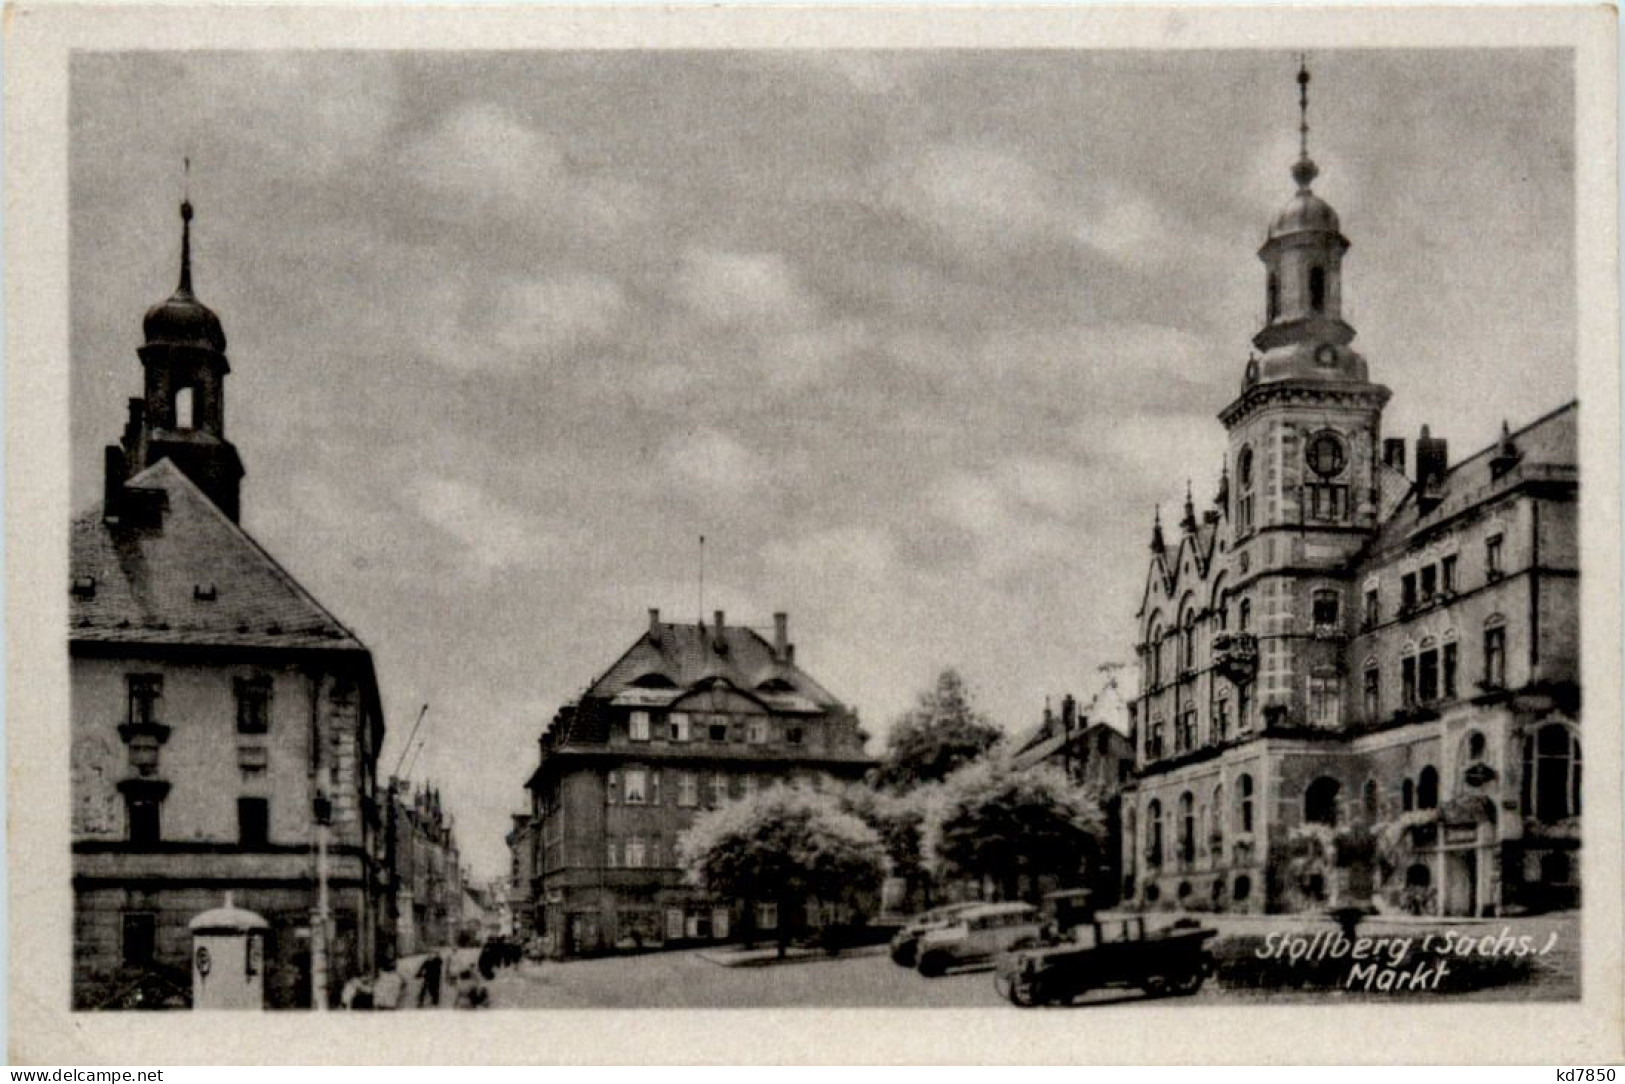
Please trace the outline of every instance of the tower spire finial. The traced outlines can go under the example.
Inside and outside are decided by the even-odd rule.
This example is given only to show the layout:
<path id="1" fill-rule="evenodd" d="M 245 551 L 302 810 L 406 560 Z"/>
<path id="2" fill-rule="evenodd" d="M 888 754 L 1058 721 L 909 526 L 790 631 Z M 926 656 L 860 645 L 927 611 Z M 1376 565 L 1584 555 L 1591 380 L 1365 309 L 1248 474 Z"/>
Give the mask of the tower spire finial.
<path id="1" fill-rule="evenodd" d="M 1300 53 L 1300 65 L 1296 79 L 1299 89 L 1300 123 L 1299 127 L 1300 141 L 1300 153 L 1299 158 L 1292 168 L 1292 174 L 1301 191 L 1307 191 L 1311 183 L 1318 174 L 1318 168 L 1309 155 L 1307 145 L 1309 126 L 1307 118 L 1308 102 L 1308 89 L 1311 79 L 1306 62 L 1306 54 Z"/>
<path id="2" fill-rule="evenodd" d="M 183 158 L 183 198 L 180 208 L 180 212 L 183 223 L 183 238 L 181 268 L 178 292 L 190 295 L 192 291 L 190 257 L 190 223 L 193 217 L 193 208 L 189 199 L 189 185 L 190 161 L 189 156 Z"/>

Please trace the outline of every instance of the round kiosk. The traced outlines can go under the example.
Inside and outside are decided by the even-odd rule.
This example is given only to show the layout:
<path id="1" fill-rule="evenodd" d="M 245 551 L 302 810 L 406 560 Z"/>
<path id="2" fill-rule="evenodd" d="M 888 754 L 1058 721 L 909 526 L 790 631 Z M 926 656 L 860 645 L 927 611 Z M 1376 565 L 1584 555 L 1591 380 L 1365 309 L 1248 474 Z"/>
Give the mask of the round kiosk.
<path id="1" fill-rule="evenodd" d="M 268 923 L 259 914 L 234 906 L 232 893 L 227 892 L 222 906 L 197 915 L 189 923 L 192 940 L 193 1009 L 264 1009 L 264 950 Z"/>

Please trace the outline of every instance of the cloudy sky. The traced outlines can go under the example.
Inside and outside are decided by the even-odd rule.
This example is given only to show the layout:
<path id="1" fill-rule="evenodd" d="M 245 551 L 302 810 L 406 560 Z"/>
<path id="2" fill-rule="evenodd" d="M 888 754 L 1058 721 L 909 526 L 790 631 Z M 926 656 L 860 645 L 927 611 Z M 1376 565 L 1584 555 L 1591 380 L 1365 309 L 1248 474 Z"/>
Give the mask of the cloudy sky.
<path id="1" fill-rule="evenodd" d="M 1047 697 L 1096 688 L 1100 663 L 1127 661 L 1153 506 L 1174 518 L 1188 477 L 1203 500 L 1213 493 L 1224 437 L 1214 414 L 1234 395 L 1264 303 L 1257 249 L 1270 214 L 1289 197 L 1296 138 L 1295 57 L 1286 53 L 976 52 L 897 53 L 79 54 L 72 84 L 72 485 L 76 508 L 98 499 L 99 447 L 120 433 L 125 398 L 140 391 L 140 315 L 175 285 L 182 155 L 193 157 L 195 285 L 229 336 L 228 427 L 247 464 L 243 523 L 374 649 L 391 732 L 386 771 L 425 701 L 432 739 L 412 775 L 439 780 L 478 873 L 500 872 L 508 811 L 521 809 L 540 728 L 642 631 L 647 606 L 683 621 L 697 616 L 697 536 L 708 536 L 705 607 L 762 627 L 784 608 L 803 663 L 881 735 L 941 665 L 958 664 L 1001 726 L 1030 726 Z M 1313 56 L 1312 150 L 1353 247 L 1345 266 L 1344 301 L 1374 375 L 1395 390 L 1387 431 L 1411 437 L 1425 420 L 1460 456 L 1574 394 L 1572 78 L 1565 52 L 1359 52 Z"/>

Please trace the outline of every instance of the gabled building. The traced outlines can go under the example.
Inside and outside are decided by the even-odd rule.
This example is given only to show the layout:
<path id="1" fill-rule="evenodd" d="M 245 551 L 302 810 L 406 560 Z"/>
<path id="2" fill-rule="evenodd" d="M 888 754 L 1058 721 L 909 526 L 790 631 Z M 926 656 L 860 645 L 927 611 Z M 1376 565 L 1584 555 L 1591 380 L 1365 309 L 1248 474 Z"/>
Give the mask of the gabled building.
<path id="1" fill-rule="evenodd" d="M 1124 814 L 1124 895 L 1145 905 L 1254 911 L 1318 909 L 1341 902 L 1444 915 L 1485 915 L 1575 903 L 1579 891 L 1580 730 L 1577 406 L 1569 402 L 1451 464 L 1446 443 L 1423 427 L 1408 464 L 1406 442 L 1381 428 L 1390 390 L 1374 381 L 1343 310 L 1343 259 L 1350 246 L 1334 210 L 1314 192 L 1305 123 L 1305 144 L 1292 172 L 1298 191 L 1271 223 L 1263 247 L 1266 319 L 1233 401 L 1219 413 L 1229 444 L 1214 501 L 1199 514 L 1189 491 L 1173 538 L 1156 521 L 1138 617 L 1140 686 L 1133 708 L 1137 777 Z"/>
<path id="2" fill-rule="evenodd" d="M 772 641 L 747 627 L 728 626 L 719 610 L 713 624 L 672 624 L 651 609 L 647 630 L 574 702 L 563 707 L 540 738 L 540 763 L 527 783 L 540 847 L 532 897 L 534 925 L 553 953 L 565 956 L 650 946 L 725 940 L 776 926 L 778 916 L 749 909 L 747 901 L 710 898 L 685 883 L 676 855 L 677 838 L 699 812 L 782 781 L 817 787 L 860 778 L 872 765 L 856 715 L 797 665 L 784 614 L 776 615 Z"/>
<path id="3" fill-rule="evenodd" d="M 386 815 L 386 861 L 391 874 L 388 912 L 393 931 L 393 947 L 397 957 L 436 951 L 456 945 L 462 907 L 461 857 L 452 817 L 444 811 L 438 788 L 421 785 L 414 788 L 408 780 L 391 778 Z"/>
<path id="4" fill-rule="evenodd" d="M 226 893 L 270 922 L 264 957 L 267 1001 L 272 1007 L 310 1006 L 313 988 L 337 990 L 350 975 L 372 969 L 380 937 L 383 864 L 375 764 L 385 731 L 372 657 L 357 637 L 294 580 L 238 523 L 241 462 L 225 431 L 225 337 L 218 318 L 191 293 L 190 205 L 184 204 L 182 273 L 176 294 L 147 313 L 140 351 L 146 394 L 132 401 L 122 442 L 106 449 L 103 501 L 71 523 L 68 639 L 72 706 L 70 749 L 74 908 L 74 1003 L 79 1009 L 186 1000 L 190 993 L 190 918 L 220 904 Z M 327 834 L 325 867 L 318 860 L 318 836 Z"/>

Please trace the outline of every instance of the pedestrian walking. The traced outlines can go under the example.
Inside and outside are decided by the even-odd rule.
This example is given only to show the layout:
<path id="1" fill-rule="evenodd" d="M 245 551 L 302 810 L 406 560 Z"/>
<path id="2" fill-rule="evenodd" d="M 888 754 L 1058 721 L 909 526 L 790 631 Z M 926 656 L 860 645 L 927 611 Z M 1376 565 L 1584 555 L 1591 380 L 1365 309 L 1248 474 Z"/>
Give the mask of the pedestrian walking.
<path id="1" fill-rule="evenodd" d="M 417 972 L 417 977 L 421 982 L 417 1002 L 419 1008 L 423 1008 L 426 1002 L 436 1007 L 440 1006 L 440 995 L 441 981 L 444 964 L 442 959 L 438 953 L 431 953 L 425 960 Z"/>

